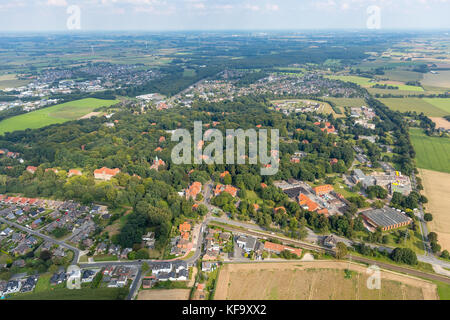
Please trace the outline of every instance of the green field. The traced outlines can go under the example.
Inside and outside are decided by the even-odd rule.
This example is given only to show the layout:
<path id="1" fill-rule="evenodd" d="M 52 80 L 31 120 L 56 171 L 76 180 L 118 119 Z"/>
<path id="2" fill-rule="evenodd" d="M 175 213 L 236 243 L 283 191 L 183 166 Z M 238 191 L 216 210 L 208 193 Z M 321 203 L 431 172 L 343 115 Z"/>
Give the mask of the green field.
<path id="1" fill-rule="evenodd" d="M 446 98 L 388 98 L 384 98 L 379 100 L 391 109 L 399 111 L 401 112 L 414 111 L 418 113 L 422 112 L 426 115 L 432 117 L 442 117 L 450 114 L 450 99 Z"/>
<path id="2" fill-rule="evenodd" d="M 437 171 L 450 173 L 450 139 L 445 137 L 430 137 L 424 134 L 422 130 L 417 128 L 410 128 L 410 135 L 412 143 L 416 152 L 416 161 L 419 168 L 427 169 Z"/>
<path id="3" fill-rule="evenodd" d="M 440 296 L 440 300 L 450 300 L 450 285 L 442 282 L 436 281 L 435 284 L 436 282 L 439 298 Z"/>
<path id="4" fill-rule="evenodd" d="M 389 79 L 389 80 L 406 82 L 409 81 L 419 81 L 422 79 L 423 75 L 422 73 L 404 70 L 388 70 L 383 77 L 385 77 Z"/>
<path id="5" fill-rule="evenodd" d="M 98 108 L 105 106 L 109 106 L 119 102 L 118 100 L 105 100 L 90 98 L 78 100 L 56 105 L 6 119 L 0 122 L 0 134 L 7 132 L 12 132 L 17 130 L 34 129 L 50 125 L 78 119 Z"/>
<path id="6" fill-rule="evenodd" d="M 430 104 L 442 110 L 448 114 L 450 114 L 450 98 L 425 98 L 422 100 L 424 100 Z"/>
<path id="7" fill-rule="evenodd" d="M 95 289 L 87 288 L 83 288 L 78 290 L 74 289 L 72 290 L 65 288 L 58 288 L 45 291 L 19 294 L 9 297 L 5 300 L 118 300 L 119 293 L 123 292 L 128 289 L 112 288 L 99 288 Z"/>
<path id="8" fill-rule="evenodd" d="M 336 106 L 341 107 L 360 107 L 366 105 L 365 100 L 362 98 L 341 98 L 327 97 L 323 97 L 324 100 L 330 101 L 336 104 Z"/>
<path id="9" fill-rule="evenodd" d="M 338 80 L 349 82 L 352 82 L 359 85 L 363 87 L 370 88 L 376 84 L 386 84 L 398 87 L 398 90 L 403 91 L 424 91 L 422 87 L 406 85 L 404 84 L 389 84 L 384 81 L 373 81 L 373 79 L 363 77 L 355 76 L 336 76 L 332 75 L 334 76 L 327 76 L 328 78 Z M 395 90 L 388 90 L 391 91 L 397 91 Z"/>

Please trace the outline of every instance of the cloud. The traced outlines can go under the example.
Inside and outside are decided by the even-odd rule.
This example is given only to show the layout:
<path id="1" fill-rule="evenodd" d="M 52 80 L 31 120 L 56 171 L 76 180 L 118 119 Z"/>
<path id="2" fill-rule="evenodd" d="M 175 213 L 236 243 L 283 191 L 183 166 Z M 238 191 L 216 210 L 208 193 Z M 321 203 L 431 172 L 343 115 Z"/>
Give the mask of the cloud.
<path id="1" fill-rule="evenodd" d="M 68 6 L 68 4 L 66 0 L 47 0 L 46 5 L 51 6 Z"/>
<path id="2" fill-rule="evenodd" d="M 271 11 L 279 11 L 279 6 L 276 4 L 267 4 L 266 6 L 266 10 Z"/>

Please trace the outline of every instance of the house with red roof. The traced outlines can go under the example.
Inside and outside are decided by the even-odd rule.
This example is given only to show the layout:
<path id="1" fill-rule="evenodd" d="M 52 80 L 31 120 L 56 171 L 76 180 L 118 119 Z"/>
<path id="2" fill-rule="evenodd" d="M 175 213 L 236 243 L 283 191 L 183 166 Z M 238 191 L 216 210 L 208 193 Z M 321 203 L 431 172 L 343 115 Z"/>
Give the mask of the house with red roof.
<path id="1" fill-rule="evenodd" d="M 269 253 L 273 253 L 278 254 L 282 252 L 283 251 L 289 251 L 299 257 L 301 257 L 302 251 L 301 249 L 294 248 L 280 244 L 273 243 L 268 241 L 267 240 L 264 244 L 264 250 L 268 251 Z"/>
<path id="2" fill-rule="evenodd" d="M 190 187 L 186 190 L 185 195 L 186 193 L 186 198 L 189 199 L 189 198 L 196 199 L 196 197 L 200 192 L 202 188 L 202 186 L 201 182 L 196 182 L 193 182 Z"/>
<path id="3" fill-rule="evenodd" d="M 94 178 L 98 180 L 101 180 L 108 181 L 113 177 L 119 173 L 120 173 L 120 169 L 119 168 L 111 169 L 106 167 L 102 167 L 101 169 L 94 170 Z"/>
<path id="4" fill-rule="evenodd" d="M 80 176 L 82 175 L 81 171 L 74 169 L 70 169 L 68 175 L 68 177 L 76 176 Z"/>
<path id="5" fill-rule="evenodd" d="M 215 187 L 214 191 L 214 195 L 217 196 L 223 192 L 227 192 L 228 193 L 234 197 L 236 197 L 238 189 L 230 185 L 225 185 L 219 184 Z"/>
<path id="6" fill-rule="evenodd" d="M 34 174 L 36 172 L 37 168 L 38 167 L 32 166 L 28 166 L 26 169 L 26 171 L 32 174 Z"/>

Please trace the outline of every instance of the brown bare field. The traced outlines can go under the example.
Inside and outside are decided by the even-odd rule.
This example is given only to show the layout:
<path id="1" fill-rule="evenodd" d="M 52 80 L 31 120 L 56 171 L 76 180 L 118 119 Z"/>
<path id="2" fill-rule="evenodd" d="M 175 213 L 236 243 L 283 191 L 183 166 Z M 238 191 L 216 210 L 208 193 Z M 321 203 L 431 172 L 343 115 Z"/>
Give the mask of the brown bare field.
<path id="1" fill-rule="evenodd" d="M 445 249 L 450 250 L 450 199 L 449 195 L 450 185 L 450 174 L 446 173 L 423 169 L 419 169 L 422 180 L 422 183 L 424 187 L 423 194 L 427 197 L 428 202 L 425 206 L 425 211 L 430 212 L 433 216 L 433 221 L 427 223 L 430 230 L 436 232 L 438 235 L 438 242 L 442 247 L 443 251 Z"/>
<path id="2" fill-rule="evenodd" d="M 150 290 L 141 290 L 138 295 L 137 300 L 187 300 L 189 299 L 190 289 L 152 289 Z"/>
<path id="3" fill-rule="evenodd" d="M 381 290 L 367 288 L 367 281 L 370 274 L 366 274 L 367 267 L 354 263 L 331 261 L 320 261 L 308 262 L 299 261 L 295 262 L 225 264 L 220 271 L 215 294 L 215 300 L 258 300 L 262 299 L 277 300 L 405 300 L 431 300 L 438 299 L 437 289 L 435 284 L 424 280 L 383 270 L 381 272 Z M 348 268 L 353 271 L 351 278 L 346 280 L 344 270 Z"/>
<path id="4" fill-rule="evenodd" d="M 446 118 L 436 117 L 430 117 L 431 120 L 436 124 L 436 128 L 438 128 L 442 127 L 446 129 L 450 129 L 450 122 L 445 119 Z"/>

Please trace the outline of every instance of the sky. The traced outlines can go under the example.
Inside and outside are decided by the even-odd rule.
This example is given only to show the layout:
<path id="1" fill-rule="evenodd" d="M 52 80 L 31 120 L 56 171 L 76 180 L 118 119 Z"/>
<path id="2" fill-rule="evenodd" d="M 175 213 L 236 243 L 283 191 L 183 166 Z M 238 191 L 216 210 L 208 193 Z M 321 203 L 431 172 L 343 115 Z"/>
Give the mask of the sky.
<path id="1" fill-rule="evenodd" d="M 100 30 L 142 30 L 155 31 L 178 30 L 293 30 L 316 29 L 362 29 L 366 28 L 386 30 L 397 29 L 450 29 L 450 0 L 0 0 L 0 32 L 19 31 L 61 31 L 84 30 L 89 31 Z"/>

